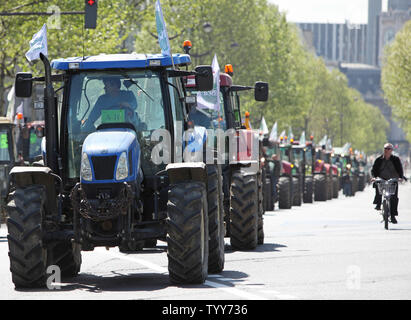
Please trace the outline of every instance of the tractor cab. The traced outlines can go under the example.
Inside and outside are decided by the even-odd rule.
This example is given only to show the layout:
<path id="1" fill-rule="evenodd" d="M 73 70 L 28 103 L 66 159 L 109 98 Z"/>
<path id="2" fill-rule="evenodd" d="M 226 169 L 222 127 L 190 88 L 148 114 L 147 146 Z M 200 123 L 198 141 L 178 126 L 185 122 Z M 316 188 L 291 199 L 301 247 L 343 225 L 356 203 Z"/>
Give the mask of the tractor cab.
<path id="1" fill-rule="evenodd" d="M 288 141 L 288 137 L 286 136 L 284 137 L 280 137 L 280 142 L 279 146 L 280 152 L 280 157 L 282 164 L 282 168 L 283 174 L 287 175 L 292 176 L 292 172 L 294 168 L 294 155 L 292 151 L 292 144 Z"/>

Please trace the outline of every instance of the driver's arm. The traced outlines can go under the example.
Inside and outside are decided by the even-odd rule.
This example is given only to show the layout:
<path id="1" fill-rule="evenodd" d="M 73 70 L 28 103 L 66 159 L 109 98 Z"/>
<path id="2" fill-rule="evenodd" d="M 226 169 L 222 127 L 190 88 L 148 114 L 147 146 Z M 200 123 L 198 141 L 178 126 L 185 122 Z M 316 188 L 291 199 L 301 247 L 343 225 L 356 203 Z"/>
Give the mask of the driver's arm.
<path id="1" fill-rule="evenodd" d="M 94 124 L 97 120 L 101 113 L 101 109 L 103 104 L 103 96 L 100 96 L 97 100 L 95 104 L 88 117 L 83 120 L 84 121 L 81 125 L 82 127 L 82 131 L 90 131 L 94 128 Z"/>

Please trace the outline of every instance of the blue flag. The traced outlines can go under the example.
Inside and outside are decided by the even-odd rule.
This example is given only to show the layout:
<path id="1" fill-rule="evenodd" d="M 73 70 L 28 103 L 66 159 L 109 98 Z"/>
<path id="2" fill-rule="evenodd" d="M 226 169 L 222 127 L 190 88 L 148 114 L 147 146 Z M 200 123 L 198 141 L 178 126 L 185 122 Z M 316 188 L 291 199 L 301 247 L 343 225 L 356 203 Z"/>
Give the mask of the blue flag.
<path id="1" fill-rule="evenodd" d="M 164 18 L 161 5 L 160 0 L 157 0 L 155 7 L 156 23 L 157 28 L 158 38 L 159 45 L 161 49 L 161 53 L 165 56 L 171 56 L 171 49 L 165 21 Z"/>

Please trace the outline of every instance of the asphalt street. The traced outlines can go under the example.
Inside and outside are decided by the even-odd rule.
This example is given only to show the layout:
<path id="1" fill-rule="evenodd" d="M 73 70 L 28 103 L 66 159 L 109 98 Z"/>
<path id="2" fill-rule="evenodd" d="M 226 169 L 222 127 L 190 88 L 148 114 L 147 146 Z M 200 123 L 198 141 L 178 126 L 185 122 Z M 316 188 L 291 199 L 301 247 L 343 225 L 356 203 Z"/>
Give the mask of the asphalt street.
<path id="1" fill-rule="evenodd" d="M 290 210 L 278 210 L 266 213 L 264 221 L 265 243 L 253 251 L 241 252 L 232 250 L 226 237 L 225 269 L 221 274 L 209 276 L 205 284 L 177 286 L 170 283 L 168 278 L 166 244 L 160 241 L 156 249 L 134 254 L 122 254 L 115 248 L 109 249 L 99 248 L 92 252 L 82 252 L 83 264 L 78 277 L 63 280 L 55 285 L 55 289 L 16 290 L 10 278 L 6 225 L 1 225 L 0 233 L 0 300 L 38 299 L 45 300 L 76 299 L 80 300 L 97 299 L 202 300 L 260 300 L 363 299 L 367 300 L 382 299 L 411 299 L 411 183 L 400 184 L 399 223 L 395 225 L 390 224 L 390 230 L 385 230 L 380 216 L 372 204 L 374 189 L 368 186 L 364 192 L 358 192 L 355 197 L 345 198 L 340 191 L 339 199 L 294 207 Z"/>

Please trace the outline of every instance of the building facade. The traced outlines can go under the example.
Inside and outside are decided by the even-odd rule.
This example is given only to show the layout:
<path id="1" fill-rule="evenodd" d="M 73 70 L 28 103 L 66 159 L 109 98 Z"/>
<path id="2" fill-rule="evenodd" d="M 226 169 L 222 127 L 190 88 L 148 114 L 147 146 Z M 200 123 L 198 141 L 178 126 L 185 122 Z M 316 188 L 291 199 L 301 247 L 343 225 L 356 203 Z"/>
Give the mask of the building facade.
<path id="1" fill-rule="evenodd" d="M 308 46 L 314 48 L 315 53 L 329 61 L 337 61 L 359 63 L 366 63 L 366 46 L 367 24 L 351 24 L 347 22 L 344 24 L 320 23 L 297 23 Z"/>

